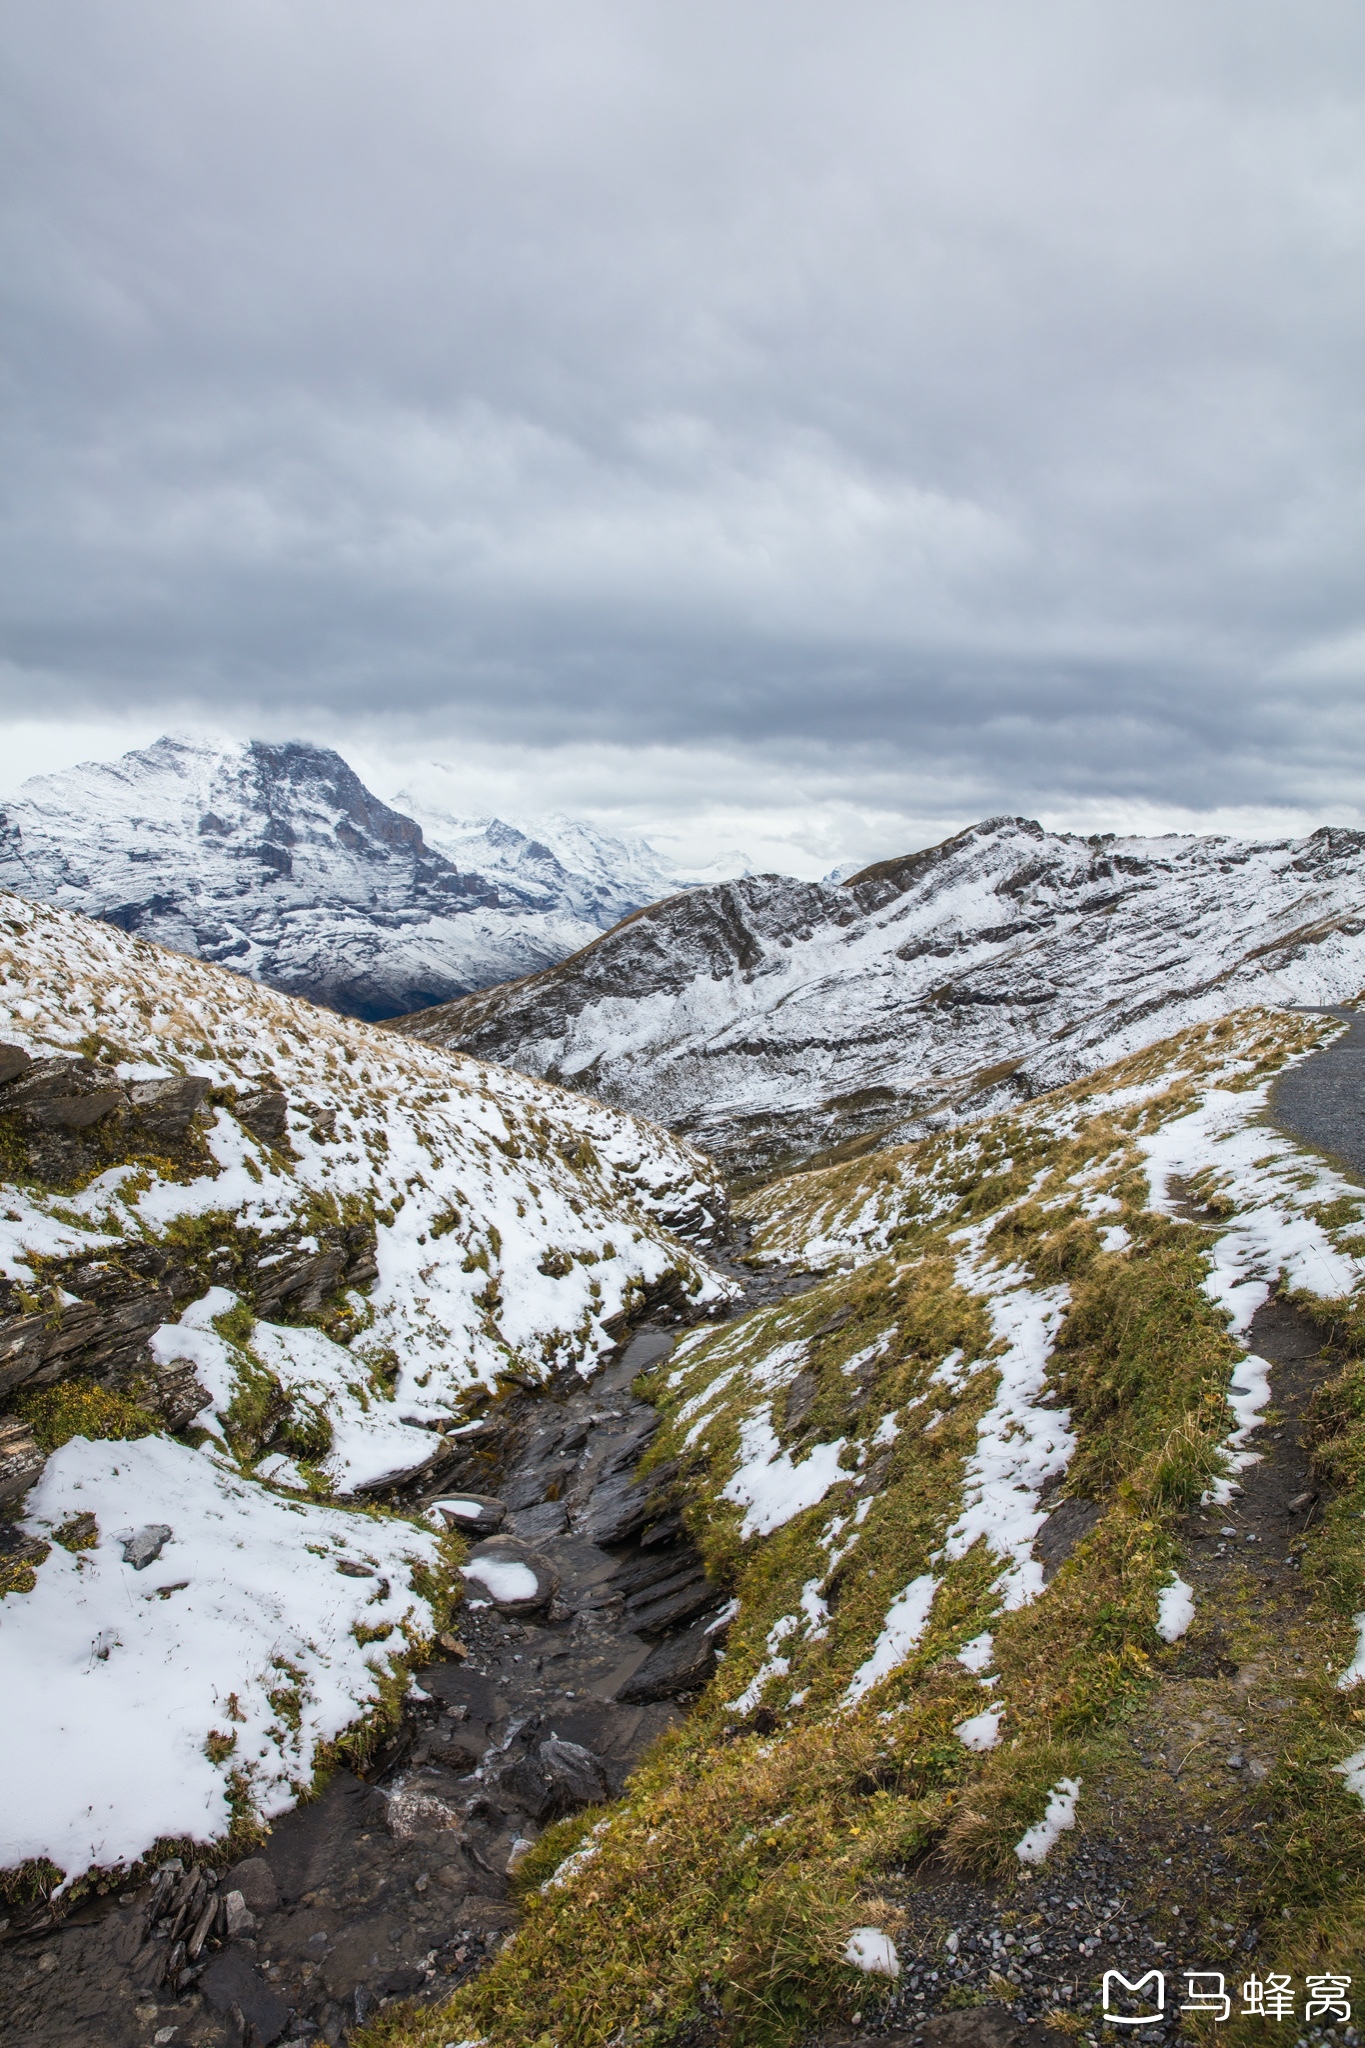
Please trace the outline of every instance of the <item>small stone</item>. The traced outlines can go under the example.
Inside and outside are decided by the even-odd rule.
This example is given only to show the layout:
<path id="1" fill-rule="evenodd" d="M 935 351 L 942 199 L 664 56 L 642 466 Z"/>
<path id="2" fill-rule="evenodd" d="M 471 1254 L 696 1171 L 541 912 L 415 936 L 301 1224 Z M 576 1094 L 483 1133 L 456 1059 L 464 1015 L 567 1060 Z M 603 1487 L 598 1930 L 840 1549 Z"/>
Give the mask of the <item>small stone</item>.
<path id="1" fill-rule="evenodd" d="M 437 1638 L 438 1646 L 449 1655 L 458 1659 L 465 1659 L 468 1655 L 467 1647 L 460 1639 L 449 1632 L 441 1632 Z"/>
<path id="2" fill-rule="evenodd" d="M 1228 1768 L 1234 1770 L 1241 1770 L 1244 1766 L 1244 1758 L 1241 1752 L 1235 1750 L 1228 1755 L 1225 1761 Z"/>
<path id="3" fill-rule="evenodd" d="M 277 1909 L 279 1902 L 278 1888 L 271 1868 L 264 1858 L 258 1856 L 245 1859 L 231 1870 L 226 1880 L 227 1885 L 241 1895 L 249 1909 L 256 1915 L 269 1914 Z"/>
<path id="4" fill-rule="evenodd" d="M 227 1892 L 223 1902 L 225 1932 L 229 1940 L 236 1940 L 255 1931 L 258 1923 L 256 1917 L 247 1906 L 243 1893 L 238 1889 Z"/>
<path id="5" fill-rule="evenodd" d="M 169 1525 L 153 1524 L 141 1528 L 123 1542 L 123 1559 L 136 1570 L 142 1571 L 158 1559 L 164 1546 L 172 1538 L 173 1530 Z"/>

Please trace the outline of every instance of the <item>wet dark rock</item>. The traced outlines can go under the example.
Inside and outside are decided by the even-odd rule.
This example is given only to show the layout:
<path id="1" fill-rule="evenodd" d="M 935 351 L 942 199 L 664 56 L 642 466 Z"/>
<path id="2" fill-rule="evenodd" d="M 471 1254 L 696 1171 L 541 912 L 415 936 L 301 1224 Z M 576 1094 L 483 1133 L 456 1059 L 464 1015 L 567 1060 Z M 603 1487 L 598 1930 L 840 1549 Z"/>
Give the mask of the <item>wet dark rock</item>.
<path id="1" fill-rule="evenodd" d="M 235 2006 L 266 2048 L 281 2037 L 290 2018 L 290 2009 L 277 1995 L 244 1954 L 231 1948 L 214 1958 L 199 1981 L 199 1987 L 209 2004 L 219 2012 L 226 2013 Z"/>
<path id="2" fill-rule="evenodd" d="M 1104 1511 L 1099 1504 L 1078 1499 L 1068 1499 L 1061 1502 L 1046 1519 L 1034 1540 L 1034 1553 L 1043 1566 L 1044 1581 L 1050 1582 L 1062 1565 L 1099 1522 Z"/>
<path id="3" fill-rule="evenodd" d="M 251 1857 L 232 1867 L 223 1881 L 224 1885 L 240 1892 L 248 1908 L 254 1913 L 263 1915 L 274 1912 L 279 1904 L 279 1889 L 269 1865 L 263 1857 Z"/>
<path id="4" fill-rule="evenodd" d="M 509 1794 L 534 1821 L 541 1825 L 585 1806 L 605 1802 L 610 1796 L 608 1777 L 601 1759 L 578 1744 L 552 1737 L 532 1752 L 523 1754 L 499 1772 L 496 1781 L 499 1791 Z"/>
<path id="5" fill-rule="evenodd" d="M 27 1425 L 17 1417 L 0 1415 L 0 1512 L 12 1511 L 41 1474 L 47 1460 Z"/>
<path id="6" fill-rule="evenodd" d="M 490 1535 L 500 1528 L 507 1513 L 505 1502 L 497 1498 L 475 1494 L 462 1494 L 437 1500 L 434 1505 L 448 1526 L 477 1536 Z"/>
<path id="7" fill-rule="evenodd" d="M 698 1690 L 708 1682 L 715 1668 L 716 1635 L 705 1622 L 698 1622 L 681 1635 L 661 1641 L 617 1690 L 615 1697 L 621 1703 L 640 1703 L 665 1699 Z"/>
<path id="8" fill-rule="evenodd" d="M 531 1542 L 542 1542 L 563 1534 L 567 1528 L 567 1511 L 560 1501 L 552 1501 L 517 1511 L 509 1517 L 510 1531 L 519 1538 Z"/>
<path id="9" fill-rule="evenodd" d="M 172 1538 L 173 1530 L 169 1525 L 152 1524 L 141 1527 L 130 1537 L 123 1542 L 123 1559 L 138 1571 L 142 1571 L 158 1559 L 166 1543 Z"/>
<path id="10" fill-rule="evenodd" d="M 512 1536 L 496 1536 L 481 1544 L 462 1568 L 469 1583 L 468 1598 L 484 1598 L 507 1615 L 531 1614 L 549 1604 L 560 1585 L 559 1573 L 543 1554 Z M 523 1591 L 527 1572 L 533 1583 Z M 488 1576 L 479 1575 L 482 1566 Z"/>

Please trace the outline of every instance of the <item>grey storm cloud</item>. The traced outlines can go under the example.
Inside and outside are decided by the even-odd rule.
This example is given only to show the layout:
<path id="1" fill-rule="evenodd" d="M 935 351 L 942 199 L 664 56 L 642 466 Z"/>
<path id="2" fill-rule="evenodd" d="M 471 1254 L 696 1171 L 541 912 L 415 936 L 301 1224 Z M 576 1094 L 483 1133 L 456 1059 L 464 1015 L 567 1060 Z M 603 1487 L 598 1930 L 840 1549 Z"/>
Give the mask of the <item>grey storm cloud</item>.
<path id="1" fill-rule="evenodd" d="M 11 716 L 174 706 L 373 722 L 493 740 L 683 745 L 940 767 L 990 795 L 1109 788 L 1207 804 L 1347 786 L 1365 760 L 1362 299 L 1365 295 L 1365 18 L 1354 4 L 864 0 L 619 0 L 390 0 L 20 0 L 4 18 L 4 677 Z"/>

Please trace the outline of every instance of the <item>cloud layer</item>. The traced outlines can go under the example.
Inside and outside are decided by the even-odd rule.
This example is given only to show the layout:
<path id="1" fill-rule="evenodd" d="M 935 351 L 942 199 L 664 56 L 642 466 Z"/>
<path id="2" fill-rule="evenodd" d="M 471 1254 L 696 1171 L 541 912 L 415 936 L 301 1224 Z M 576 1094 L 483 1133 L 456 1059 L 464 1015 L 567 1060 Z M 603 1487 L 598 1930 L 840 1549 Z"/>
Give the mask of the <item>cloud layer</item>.
<path id="1" fill-rule="evenodd" d="M 1365 238 L 1365 22 L 1352 5 L 982 0 L 634 4 L 369 0 L 30 2 L 8 13 L 3 274 L 8 307 L 4 633 L 9 715 L 291 728 L 391 753 L 465 749 L 566 763 L 586 750 L 671 750 L 769 788 L 918 815 L 1113 805 L 1353 808 L 1362 755 L 1362 242 Z"/>

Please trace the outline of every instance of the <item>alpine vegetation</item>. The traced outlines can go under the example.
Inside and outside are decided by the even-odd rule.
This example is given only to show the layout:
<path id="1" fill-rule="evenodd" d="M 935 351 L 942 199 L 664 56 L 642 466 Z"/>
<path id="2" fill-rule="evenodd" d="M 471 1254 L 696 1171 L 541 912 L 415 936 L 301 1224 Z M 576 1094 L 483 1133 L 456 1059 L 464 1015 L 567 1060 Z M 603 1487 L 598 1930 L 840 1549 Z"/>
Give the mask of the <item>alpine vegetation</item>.
<path id="1" fill-rule="evenodd" d="M 0 924 L 0 1514 L 0 1672 L 10 1755 L 26 1760 L 4 1799 L 0 1852 L 15 1897 L 134 1863 L 162 1839 L 242 1839 L 305 1793 L 320 1762 L 394 1713 L 410 1670 L 460 1599 L 461 1539 L 402 1508 L 403 1488 L 438 1473 L 498 1389 L 589 1374 L 647 1302 L 701 1314 L 733 1291 L 677 1233 L 709 1240 L 724 1202 L 707 1161 L 657 1128 L 555 1089 L 352 1022 L 69 912 L 3 896 Z"/>
<path id="2" fill-rule="evenodd" d="M 441 2015 L 384 2036 L 409 2044 L 639 2041 L 793 2042 L 814 2025 L 883 2013 L 887 2025 L 992 1997 L 1075 2030 L 1095 1993 L 1089 1961 L 1118 1902 L 1127 1959 L 1228 1968 L 1258 1941 L 1258 1967 L 1305 1968 L 1324 1953 L 1358 1955 L 1365 1932 L 1365 1838 L 1359 1722 L 1365 1452 L 1357 1295 L 1365 1270 L 1365 1197 L 1266 1121 L 1275 1078 L 1341 1029 L 1335 1021 L 1250 1009 L 1184 1032 L 1026 1106 L 852 1162 L 775 1181 L 746 1200 L 754 1262 L 813 1268 L 811 1289 L 682 1339 L 650 1383 L 665 1420 L 646 1463 L 677 1461 L 691 1491 L 690 1526 L 729 1605 L 724 1661 L 688 1722 L 657 1748 L 614 1807 L 549 1829 L 518 1872 L 525 1917 L 513 1945 Z M 1306 1519 L 1276 1419 L 1300 1392 L 1275 1318 L 1336 1334 L 1317 1365 L 1316 1518 Z"/>

